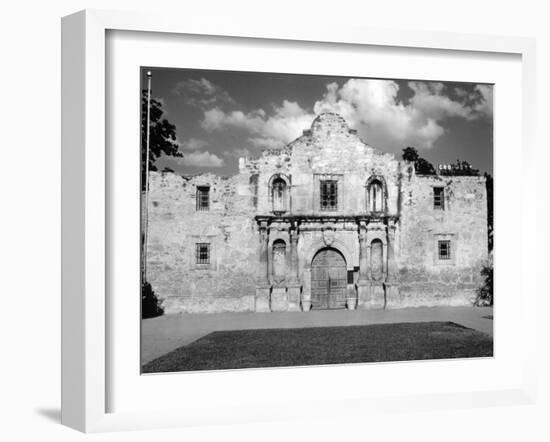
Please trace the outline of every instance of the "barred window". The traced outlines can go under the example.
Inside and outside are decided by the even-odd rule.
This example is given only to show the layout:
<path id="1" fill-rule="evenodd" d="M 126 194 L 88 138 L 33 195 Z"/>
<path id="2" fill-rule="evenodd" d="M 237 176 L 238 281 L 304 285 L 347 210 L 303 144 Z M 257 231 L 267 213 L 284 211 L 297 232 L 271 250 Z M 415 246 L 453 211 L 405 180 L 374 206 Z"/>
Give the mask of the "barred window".
<path id="1" fill-rule="evenodd" d="M 320 209 L 323 211 L 336 211 L 338 207 L 338 188 L 336 180 L 327 180 L 320 182 Z"/>
<path id="2" fill-rule="evenodd" d="M 210 244 L 208 243 L 196 243 L 196 264 L 210 264 Z"/>
<path id="3" fill-rule="evenodd" d="M 440 260 L 450 260 L 451 258 L 451 244 L 450 240 L 442 240 L 438 241 L 438 255 Z"/>
<path id="4" fill-rule="evenodd" d="M 434 187 L 433 189 L 434 203 L 434 207 L 435 209 L 444 210 L 444 188 L 442 187 Z"/>
<path id="5" fill-rule="evenodd" d="M 199 211 L 208 211 L 209 209 L 209 201 L 210 203 L 209 196 L 210 188 L 206 186 L 199 186 L 201 187 L 197 187 L 196 200 L 196 210 Z"/>

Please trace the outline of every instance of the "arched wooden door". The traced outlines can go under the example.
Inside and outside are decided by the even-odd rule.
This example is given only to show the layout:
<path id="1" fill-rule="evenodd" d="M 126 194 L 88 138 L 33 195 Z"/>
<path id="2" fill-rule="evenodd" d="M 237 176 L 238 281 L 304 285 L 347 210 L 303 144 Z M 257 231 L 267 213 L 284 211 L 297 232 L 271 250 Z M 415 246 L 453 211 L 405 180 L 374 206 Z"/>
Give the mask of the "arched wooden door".
<path id="1" fill-rule="evenodd" d="M 312 260 L 311 275 L 311 301 L 313 309 L 332 309 L 345 308 L 346 304 L 347 271 L 345 259 L 337 250 L 330 248 L 326 248 L 319 251 Z"/>

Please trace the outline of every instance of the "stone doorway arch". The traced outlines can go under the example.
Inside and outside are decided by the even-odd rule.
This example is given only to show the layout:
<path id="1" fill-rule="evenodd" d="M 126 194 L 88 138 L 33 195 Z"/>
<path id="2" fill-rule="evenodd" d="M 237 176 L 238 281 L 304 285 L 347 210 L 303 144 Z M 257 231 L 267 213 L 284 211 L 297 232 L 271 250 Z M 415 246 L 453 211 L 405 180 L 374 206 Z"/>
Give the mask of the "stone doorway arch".
<path id="1" fill-rule="evenodd" d="M 324 247 L 316 253 L 311 262 L 311 303 L 312 309 L 342 309 L 346 307 L 347 271 L 346 261 L 343 254 L 337 249 L 332 247 Z"/>

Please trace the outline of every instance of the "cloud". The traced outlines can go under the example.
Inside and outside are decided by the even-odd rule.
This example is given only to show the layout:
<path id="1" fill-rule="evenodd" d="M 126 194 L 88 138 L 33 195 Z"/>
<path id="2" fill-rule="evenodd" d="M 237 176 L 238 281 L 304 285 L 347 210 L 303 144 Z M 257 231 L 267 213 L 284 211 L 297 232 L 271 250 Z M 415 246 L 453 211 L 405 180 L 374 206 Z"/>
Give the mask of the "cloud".
<path id="1" fill-rule="evenodd" d="M 492 87 L 481 85 L 469 89 L 459 88 L 452 90 L 443 83 L 411 81 L 404 86 L 407 90 L 401 91 L 398 83 L 390 80 L 351 79 L 340 85 L 336 82 L 328 84 L 322 97 L 314 103 L 313 112 L 307 110 L 294 101 L 284 100 L 280 106 L 274 106 L 270 113 L 261 108 L 246 113 L 240 110 L 224 111 L 217 105 L 205 111 L 201 127 L 207 131 L 219 131 L 229 128 L 237 128 L 248 132 L 250 146 L 256 148 L 279 148 L 301 135 L 303 130 L 309 128 L 315 115 L 325 112 L 335 112 L 343 116 L 351 127 L 357 129 L 360 135 L 373 146 L 392 149 L 400 149 L 408 145 L 426 149 L 432 148 L 434 144 L 445 132 L 445 120 L 455 117 L 471 120 L 492 116 Z M 401 95 L 409 95 L 408 100 L 401 99 Z"/>
<path id="2" fill-rule="evenodd" d="M 467 117 L 470 120 L 487 117 L 492 117 L 493 113 L 493 87 L 490 85 L 485 85 L 481 84 L 476 86 L 470 91 L 463 88 L 455 88 L 454 91 L 457 96 L 464 101 L 470 111 Z"/>
<path id="3" fill-rule="evenodd" d="M 209 167 L 216 168 L 224 166 L 225 163 L 224 160 L 216 155 L 206 151 L 202 152 L 193 152 L 185 154 L 184 158 L 178 158 L 178 163 L 184 166 L 199 167 Z"/>
<path id="4" fill-rule="evenodd" d="M 452 100 L 449 96 L 443 95 L 444 87 L 442 83 L 415 82 L 408 82 L 408 87 L 415 93 L 410 100 L 410 106 L 422 116 L 433 121 L 440 121 L 446 118 L 456 116 L 466 118 L 470 115 L 471 110 L 461 102 Z"/>
<path id="5" fill-rule="evenodd" d="M 303 130 L 311 125 L 314 115 L 301 107 L 298 103 L 284 100 L 281 106 L 273 106 L 273 115 L 268 115 L 264 109 L 254 110 L 248 113 L 237 111 L 225 112 L 219 108 L 215 108 L 205 111 L 203 120 L 201 124 L 206 131 L 216 131 L 231 127 L 245 130 L 251 134 L 249 141 L 254 147 L 266 147 L 273 148 L 282 147 L 302 134 Z"/>
<path id="6" fill-rule="evenodd" d="M 234 104 L 235 102 L 228 92 L 221 87 L 204 78 L 199 79 L 188 79 L 178 82 L 172 90 L 172 94 L 182 97 L 186 103 L 201 108 L 224 105 L 229 104 Z"/>
<path id="7" fill-rule="evenodd" d="M 427 149 L 432 148 L 436 140 L 445 133 L 443 122 L 446 118 L 457 117 L 472 120 L 487 114 L 488 108 L 492 103 L 491 91 L 484 89 L 472 92 L 477 96 L 477 104 L 468 103 L 473 94 L 467 94 L 466 99 L 456 100 L 450 98 L 446 85 L 439 82 L 408 82 L 407 86 L 412 94 L 407 103 L 397 97 L 401 89 L 396 82 L 389 80 L 351 79 L 340 86 L 336 83 L 329 84 L 321 100 L 317 101 L 314 106 L 315 113 L 328 112 L 338 112 L 369 142 L 374 145 L 399 147 L 405 144 Z M 488 99 L 491 103 L 487 104 Z"/>
<path id="8" fill-rule="evenodd" d="M 474 94 L 477 94 L 477 98 L 476 102 L 474 106 L 475 111 L 482 115 L 492 117 L 493 113 L 493 87 L 490 85 L 476 85 L 474 89 Z"/>
<path id="9" fill-rule="evenodd" d="M 179 145 L 181 150 L 192 150 L 190 151 L 202 149 L 208 145 L 208 141 L 203 140 L 195 138 L 190 138 L 190 139 L 183 142 L 178 142 Z"/>

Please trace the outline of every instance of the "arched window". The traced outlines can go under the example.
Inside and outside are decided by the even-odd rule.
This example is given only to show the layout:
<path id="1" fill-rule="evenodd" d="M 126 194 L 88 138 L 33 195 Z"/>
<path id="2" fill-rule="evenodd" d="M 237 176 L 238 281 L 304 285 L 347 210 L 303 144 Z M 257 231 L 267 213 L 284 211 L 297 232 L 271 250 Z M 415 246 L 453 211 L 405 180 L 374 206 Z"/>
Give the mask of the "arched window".
<path id="1" fill-rule="evenodd" d="M 272 212 L 287 212 L 287 185 L 284 179 L 277 177 L 272 182 L 271 194 L 272 198 Z"/>
<path id="2" fill-rule="evenodd" d="M 285 279 L 286 269 L 286 245 L 284 241 L 280 239 L 274 241 L 272 249 L 273 257 L 273 277 L 276 282 L 280 282 Z"/>
<path id="3" fill-rule="evenodd" d="M 367 194 L 368 210 L 371 212 L 385 212 L 385 204 L 384 187 L 382 183 L 379 179 L 373 179 L 368 185 L 367 190 Z"/>

